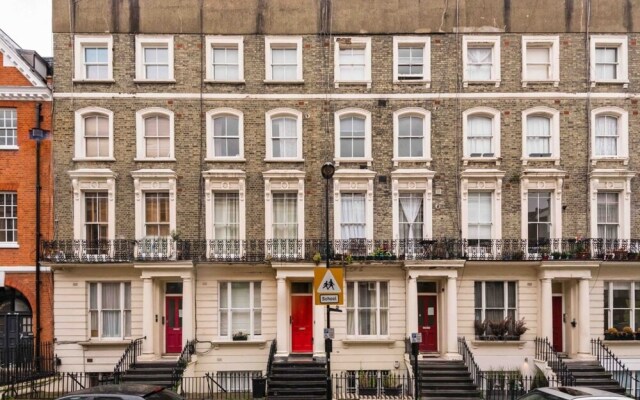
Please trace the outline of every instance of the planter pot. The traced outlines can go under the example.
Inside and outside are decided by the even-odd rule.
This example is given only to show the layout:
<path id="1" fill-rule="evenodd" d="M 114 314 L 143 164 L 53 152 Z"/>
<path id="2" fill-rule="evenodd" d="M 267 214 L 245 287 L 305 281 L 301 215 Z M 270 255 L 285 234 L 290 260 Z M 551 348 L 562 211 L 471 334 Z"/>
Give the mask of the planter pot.
<path id="1" fill-rule="evenodd" d="M 604 336 L 605 340 L 619 340 L 619 336 L 618 334 L 604 333 Z"/>
<path id="2" fill-rule="evenodd" d="M 386 395 L 393 396 L 397 396 L 401 394 L 401 387 L 385 387 L 384 390 L 384 394 Z"/>
<path id="3" fill-rule="evenodd" d="M 247 341 L 248 339 L 248 337 L 246 336 L 234 336 L 233 339 L 233 341 Z"/>
<path id="4" fill-rule="evenodd" d="M 358 391 L 360 395 L 375 396 L 377 396 L 378 392 L 378 389 L 376 388 L 359 388 L 359 391 Z"/>

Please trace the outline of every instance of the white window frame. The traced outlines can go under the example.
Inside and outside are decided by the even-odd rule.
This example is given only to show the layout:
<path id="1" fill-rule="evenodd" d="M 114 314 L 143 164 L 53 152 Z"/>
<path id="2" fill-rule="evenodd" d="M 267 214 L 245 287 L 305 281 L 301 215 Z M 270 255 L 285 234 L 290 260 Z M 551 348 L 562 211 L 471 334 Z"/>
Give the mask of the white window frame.
<path id="1" fill-rule="evenodd" d="M 619 193 L 618 197 L 619 203 L 619 234 L 618 239 L 630 239 L 631 211 L 631 180 L 637 173 L 624 170 L 593 169 L 589 176 L 590 180 L 590 229 L 591 237 L 596 238 L 598 230 L 597 227 L 597 198 L 598 192 L 615 192 Z"/>
<path id="2" fill-rule="evenodd" d="M 493 84 L 497 87 L 499 87 L 501 82 L 501 61 L 500 36 L 477 36 L 463 36 L 463 46 L 462 50 L 463 66 L 463 86 L 466 87 L 470 84 Z M 492 47 L 492 57 L 491 78 L 484 80 L 471 80 L 467 73 L 468 65 L 468 47 L 484 47 L 488 45 Z"/>
<path id="3" fill-rule="evenodd" d="M 68 172 L 72 182 L 73 194 L 73 236 L 75 240 L 85 240 L 85 210 L 84 193 L 89 192 L 107 192 L 108 196 L 108 227 L 107 240 L 115 240 L 116 217 L 115 208 L 116 182 L 117 174 L 109 169 L 79 169 Z"/>
<path id="4" fill-rule="evenodd" d="M 431 155 L 431 112 L 422 108 L 413 107 L 411 108 L 405 108 L 398 110 L 393 113 L 393 123 L 394 151 L 393 158 L 394 166 L 397 166 L 399 162 L 403 161 L 412 162 L 425 162 L 429 164 L 432 160 Z M 406 116 L 417 116 L 423 118 L 423 145 L 422 149 L 423 155 L 422 157 L 401 157 L 399 154 L 399 119 Z"/>
<path id="5" fill-rule="evenodd" d="M 135 82 L 175 82 L 174 75 L 174 37 L 171 35 L 163 35 L 159 36 L 151 35 L 136 35 L 135 42 L 136 49 L 135 56 L 135 63 L 136 77 Z M 164 79 L 150 79 L 146 77 L 144 54 L 144 50 L 146 47 L 155 48 L 166 48 L 168 52 L 168 77 Z"/>
<path id="6" fill-rule="evenodd" d="M 624 88 L 627 88 L 629 83 L 628 68 L 628 37 L 625 35 L 591 35 L 589 43 L 590 57 L 590 73 L 591 85 L 593 88 L 597 84 L 622 84 Z M 617 79 L 596 79 L 596 49 L 599 47 L 618 47 L 618 58 Z"/>
<path id="7" fill-rule="evenodd" d="M 523 110 L 522 113 L 522 164 L 526 165 L 531 161 L 554 161 L 555 166 L 560 164 L 560 112 L 552 108 L 541 106 Z M 531 116 L 542 116 L 548 118 L 550 121 L 550 148 L 551 152 L 550 156 L 544 157 L 531 157 L 529 154 L 527 144 L 528 134 L 528 118 Z"/>
<path id="8" fill-rule="evenodd" d="M 400 205 L 399 196 L 403 193 L 418 193 L 422 195 L 423 201 L 423 238 L 415 238 L 415 240 L 432 238 L 433 200 L 433 179 L 436 172 L 425 169 L 399 169 L 391 172 L 392 188 L 392 203 L 393 237 L 394 240 L 399 240 L 400 210 Z M 395 254 L 399 254 L 398 250 Z"/>
<path id="9" fill-rule="evenodd" d="M 74 42 L 74 65 L 75 69 L 74 78 L 74 82 L 113 82 L 113 39 L 112 35 L 75 35 Z M 104 79 L 90 79 L 86 77 L 86 72 L 84 58 L 84 47 L 103 47 L 107 49 L 108 62 L 107 71 L 107 77 Z"/>
<path id="10" fill-rule="evenodd" d="M 519 312 L 519 304 L 518 300 L 519 294 L 518 281 L 510 280 L 512 281 L 504 280 L 506 281 L 498 280 L 484 280 L 480 281 L 474 281 L 474 320 L 476 317 L 475 313 L 477 309 L 475 303 L 475 283 L 481 283 L 481 299 L 482 303 L 481 310 L 481 320 L 484 321 L 486 320 L 487 303 L 486 294 L 486 282 L 494 283 L 498 283 L 502 282 L 504 286 L 503 318 L 507 318 L 510 309 L 508 300 L 509 296 L 509 288 L 508 290 L 509 283 L 514 283 L 515 297 L 515 310 L 514 308 L 515 319 L 519 318 L 518 317 Z"/>
<path id="11" fill-rule="evenodd" d="M 468 209 L 468 193 L 474 191 L 492 192 L 492 217 L 491 240 L 499 240 L 502 236 L 502 217 L 501 213 L 502 205 L 502 183 L 505 172 L 493 169 L 469 169 L 462 172 L 461 177 L 461 237 L 466 240 L 469 236 L 468 227 L 469 220 Z"/>
<path id="12" fill-rule="evenodd" d="M 260 283 L 260 292 L 261 296 L 265 289 L 262 281 L 244 281 L 220 280 L 218 287 L 218 337 L 232 342 L 234 333 L 232 328 L 232 318 L 233 308 L 231 307 L 232 293 L 232 283 L 249 283 L 250 298 L 249 299 L 250 303 L 249 314 L 250 332 L 242 332 L 248 335 L 248 339 L 258 339 L 262 337 L 262 333 L 264 326 L 262 317 L 264 313 L 263 301 L 260 297 L 260 308 L 255 307 L 255 284 Z M 223 309 L 220 305 L 221 301 L 222 290 L 221 285 L 227 285 L 227 302 L 228 308 L 224 308 L 227 312 L 227 324 L 228 330 L 227 335 L 222 335 L 222 328 L 221 324 L 222 320 L 222 313 Z M 261 330 L 259 335 L 254 334 L 255 328 L 254 312 L 260 310 L 261 319 L 260 324 Z"/>
<path id="13" fill-rule="evenodd" d="M 565 171 L 553 169 L 528 169 L 523 172 L 521 180 L 521 238 L 528 241 L 528 198 L 529 192 L 538 192 L 540 191 L 551 192 L 551 220 L 550 239 L 562 239 L 562 203 L 563 185 L 566 175 Z M 558 248 L 551 251 L 561 251 Z"/>
<path id="14" fill-rule="evenodd" d="M 132 298 L 133 296 L 133 288 L 131 282 L 125 281 L 91 281 L 87 283 L 87 324 L 88 336 L 90 339 L 104 341 L 120 341 L 132 336 L 133 332 L 128 335 L 125 334 L 125 312 L 129 311 L 130 319 L 130 328 L 132 332 L 133 317 L 131 308 L 127 310 L 125 307 L 125 286 L 129 284 L 129 293 Z M 117 337 L 103 337 L 103 331 L 102 314 L 103 310 L 102 305 L 102 284 L 120 284 L 120 319 L 121 335 Z M 96 284 L 97 292 L 98 331 L 98 336 L 91 336 L 91 310 L 90 306 L 91 290 L 91 284 Z M 133 300 L 131 297 L 129 300 L 130 307 L 133 307 Z"/>
<path id="15" fill-rule="evenodd" d="M 20 210 L 18 208 L 18 195 L 17 191 L 13 190 L 0 190 L 0 195 L 11 195 L 14 199 L 14 204 L 11 205 L 16 207 L 15 218 L 10 218 L 4 215 L 2 219 L 3 220 L 15 219 L 15 228 L 11 231 L 15 231 L 15 239 L 17 240 L 11 241 L 4 241 L 0 242 L 0 248 L 19 248 L 18 236 L 19 228 L 18 222 L 19 222 L 18 214 Z M 6 207 L 6 204 L 1 207 Z M 9 231 L 7 228 L 5 231 Z"/>
<path id="16" fill-rule="evenodd" d="M 616 280 L 614 279 L 605 281 L 603 286 L 603 295 L 607 296 L 608 307 L 603 307 L 603 313 L 605 328 L 614 327 L 613 320 L 613 310 L 628 310 L 630 315 L 629 326 L 633 328 L 635 333 L 636 327 L 640 328 L 640 321 L 635 320 L 636 312 L 640 309 L 635 306 L 637 300 L 635 295 L 637 290 L 640 286 L 640 282 L 627 278 L 623 280 L 621 279 Z M 613 291 L 621 289 L 613 287 L 619 284 L 629 285 L 628 289 L 629 293 L 628 301 L 629 307 L 626 308 L 614 307 L 613 303 L 614 295 Z M 621 331 L 623 327 L 617 328 Z M 608 310 L 608 319 L 607 316 L 607 312 Z"/>
<path id="17" fill-rule="evenodd" d="M 365 238 L 370 241 L 373 240 L 374 207 L 374 189 L 373 181 L 376 175 L 374 171 L 359 169 L 340 169 L 335 172 L 333 179 L 334 201 L 334 237 L 337 241 L 342 239 L 341 230 L 342 215 L 341 210 L 341 193 L 361 193 L 365 194 L 365 215 L 366 219 Z M 374 250 L 370 248 L 370 253 Z"/>
<path id="18" fill-rule="evenodd" d="M 296 170 L 271 170 L 263 172 L 265 190 L 264 194 L 265 202 L 265 239 L 269 240 L 273 239 L 273 193 L 278 192 L 297 193 L 298 240 L 304 239 L 305 226 L 304 209 L 305 197 L 304 186 L 305 172 Z"/>
<path id="19" fill-rule="evenodd" d="M 206 223 L 205 232 L 207 243 L 216 239 L 214 222 L 215 193 L 237 193 L 239 196 L 239 212 L 240 216 L 239 225 L 239 239 L 241 244 L 246 238 L 246 173 L 240 170 L 226 169 L 219 170 L 213 169 L 202 172 L 205 184 L 205 219 Z M 208 253 L 215 255 L 216 248 L 212 247 Z M 243 253 L 242 244 L 239 249 Z"/>
<path id="20" fill-rule="evenodd" d="M 135 161 L 175 161 L 175 155 L 174 150 L 175 142 L 174 119 L 174 112 L 170 110 L 158 107 L 151 107 L 136 111 L 136 149 L 137 149 Z M 169 120 L 169 157 L 163 157 L 151 158 L 146 156 L 145 137 L 145 118 L 154 115 L 161 115 L 167 117 Z"/>
<path id="21" fill-rule="evenodd" d="M 265 36 L 265 82 L 280 83 L 303 83 L 303 41 L 302 36 Z M 274 80 L 272 73 L 273 72 L 272 65 L 273 60 L 272 55 L 272 50 L 276 48 L 296 49 L 296 78 L 292 80 Z"/>
<path id="22" fill-rule="evenodd" d="M 369 167 L 373 161 L 372 154 L 372 139 L 371 116 L 371 112 L 358 108 L 347 108 L 334 112 L 334 121 L 335 133 L 334 137 L 335 155 L 334 162 L 338 165 L 342 162 L 366 162 Z M 365 143 L 364 147 L 365 153 L 365 157 L 341 157 L 340 154 L 341 150 L 340 145 L 340 123 L 342 117 L 346 117 L 351 115 L 356 115 L 365 119 L 365 138 L 364 136 Z"/>
<path id="23" fill-rule="evenodd" d="M 591 131 L 590 135 L 591 145 L 591 161 L 594 166 L 598 161 L 613 160 L 622 160 L 624 165 L 627 165 L 629 161 L 628 146 L 629 148 L 629 123 L 628 112 L 622 108 L 614 107 L 602 107 L 591 110 Z M 601 116 L 612 116 L 617 118 L 617 131 L 618 135 L 617 146 L 617 156 L 599 156 L 595 154 L 596 132 L 596 119 Z"/>
<path id="24" fill-rule="evenodd" d="M 5 110 L 10 110 L 14 112 L 15 114 L 15 133 L 14 137 L 16 145 L 0 145 L 0 150 L 17 150 L 19 149 L 18 140 L 18 111 L 17 107 L 8 107 L 0 106 L 0 111 Z M 9 129 L 6 127 L 2 129 Z"/>
<path id="25" fill-rule="evenodd" d="M 371 37 L 335 37 L 333 42 L 334 46 L 334 82 L 336 89 L 342 84 L 366 84 L 367 88 L 371 88 L 371 56 L 372 52 L 371 47 Z M 340 75 L 340 50 L 341 46 L 364 47 L 365 66 L 363 79 L 355 80 L 344 80 Z"/>
<path id="26" fill-rule="evenodd" d="M 98 107 L 86 107 L 75 111 L 75 123 L 74 127 L 75 145 L 75 152 L 73 161 L 95 160 L 106 161 L 115 161 L 114 154 L 114 114 L 112 111 Z M 108 118 L 109 140 L 109 155 L 106 157 L 86 157 L 85 128 L 85 118 L 95 114 L 106 117 Z"/>
<path id="27" fill-rule="evenodd" d="M 265 114 L 266 136 L 266 154 L 265 161 L 282 162 L 300 162 L 304 161 L 303 154 L 303 135 L 302 131 L 303 127 L 302 121 L 303 115 L 300 111 L 289 108 L 278 108 L 267 111 Z M 278 117 L 291 117 L 296 119 L 296 157 L 273 157 L 272 119 Z"/>
<path id="28" fill-rule="evenodd" d="M 207 36 L 205 40 L 206 44 L 206 77 L 205 82 L 214 83 L 244 83 L 244 40 L 243 36 Z M 223 45 L 229 47 L 236 47 L 238 51 L 238 80 L 227 80 L 215 79 L 213 65 L 213 47 L 216 45 Z"/>
<path id="29" fill-rule="evenodd" d="M 431 84 L 431 55 L 430 36 L 393 36 L 393 83 L 412 84 L 424 84 L 426 88 L 430 88 Z M 399 49 L 406 45 L 412 45 L 423 48 L 423 76 L 419 79 L 411 79 L 405 80 L 400 78 L 399 71 Z"/>
<path id="30" fill-rule="evenodd" d="M 391 328 L 390 323 L 390 312 L 391 306 L 390 291 L 390 281 L 372 280 L 364 280 L 353 281 L 347 281 L 345 293 L 350 290 L 349 286 L 353 286 L 354 296 L 353 294 L 354 303 L 353 307 L 347 307 L 347 302 L 345 299 L 345 308 L 349 313 L 349 310 L 353 310 L 354 319 L 354 334 L 346 334 L 347 338 L 352 339 L 358 338 L 369 339 L 375 338 L 384 339 L 389 337 L 389 332 Z M 366 282 L 368 287 L 372 284 L 375 284 L 376 296 L 376 303 L 375 307 L 376 313 L 376 334 L 372 335 L 359 335 L 359 325 L 358 310 L 362 308 L 358 303 L 358 284 Z M 382 335 L 381 331 L 381 311 L 383 308 L 380 303 L 381 298 L 380 285 L 381 282 L 386 283 L 387 289 L 387 333 Z"/>
<path id="31" fill-rule="evenodd" d="M 169 193 L 169 211 L 170 231 L 176 231 L 176 188 L 177 174 L 173 171 L 169 169 L 142 169 L 140 170 L 132 171 L 131 174 L 134 180 L 134 191 L 135 199 L 134 203 L 135 215 L 135 236 L 136 240 L 140 240 L 145 239 L 145 192 L 164 192 Z"/>
<path id="32" fill-rule="evenodd" d="M 241 162 L 246 161 L 244 157 L 244 115 L 241 111 L 231 108 L 218 108 L 207 111 L 206 116 L 206 126 L 207 138 L 206 142 L 207 150 L 206 161 L 227 161 L 234 162 L 232 161 Z M 222 115 L 230 115 L 238 118 L 239 151 L 238 156 L 215 156 L 214 127 L 213 119 Z"/>
<path id="33" fill-rule="evenodd" d="M 560 76 L 560 70 L 559 66 L 560 62 L 559 49 L 559 36 L 522 36 L 522 87 L 526 87 L 530 83 L 552 83 L 554 87 L 559 86 Z M 541 80 L 529 78 L 527 69 L 528 63 L 528 50 L 530 47 L 535 48 L 545 48 L 549 49 L 550 66 L 549 69 L 549 78 Z"/>
<path id="34" fill-rule="evenodd" d="M 463 137 L 464 155 L 463 160 L 466 165 L 469 161 L 480 162 L 494 162 L 498 165 L 500 165 L 501 152 L 500 153 L 501 143 L 501 112 L 495 109 L 487 107 L 477 107 L 468 109 L 463 112 Z M 469 148 L 468 138 L 469 132 L 468 123 L 468 119 L 474 116 L 490 117 L 492 121 L 492 143 L 493 157 L 472 157 Z"/>

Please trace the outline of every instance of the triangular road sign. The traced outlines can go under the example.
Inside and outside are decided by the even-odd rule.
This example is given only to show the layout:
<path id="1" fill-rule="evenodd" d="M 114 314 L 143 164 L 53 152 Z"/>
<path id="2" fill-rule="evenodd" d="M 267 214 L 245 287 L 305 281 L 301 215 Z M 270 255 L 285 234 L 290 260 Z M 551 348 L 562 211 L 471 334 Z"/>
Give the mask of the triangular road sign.
<path id="1" fill-rule="evenodd" d="M 320 283 L 317 288 L 317 292 L 321 294 L 337 294 L 341 293 L 341 289 L 338 282 L 332 273 L 330 269 L 327 269 L 325 275 Z"/>

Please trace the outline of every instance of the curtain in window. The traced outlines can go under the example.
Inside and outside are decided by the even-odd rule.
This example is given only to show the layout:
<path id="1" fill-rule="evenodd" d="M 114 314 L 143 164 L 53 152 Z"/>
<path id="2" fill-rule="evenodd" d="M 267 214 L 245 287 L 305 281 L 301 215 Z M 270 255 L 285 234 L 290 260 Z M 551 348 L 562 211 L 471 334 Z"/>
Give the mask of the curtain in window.
<path id="1" fill-rule="evenodd" d="M 272 118 L 272 147 L 273 157 L 277 158 L 281 157 L 286 158 L 293 158 L 297 157 L 297 131 L 296 133 L 297 126 L 296 119 L 289 117 Z"/>
<path id="2" fill-rule="evenodd" d="M 468 129 L 468 133 L 467 137 L 470 155 L 474 156 L 493 153 L 492 148 L 492 119 L 487 117 L 475 116 L 471 116 L 467 118 Z"/>
<path id="3" fill-rule="evenodd" d="M 97 116 L 95 115 L 84 118 L 85 152 L 86 157 L 109 157 L 109 133 L 108 118 L 103 116 Z"/>
<path id="4" fill-rule="evenodd" d="M 613 80 L 617 79 L 618 49 L 614 48 L 600 47 L 596 48 L 595 61 L 596 67 L 595 73 L 596 79 L 603 80 Z"/>
<path id="5" fill-rule="evenodd" d="M 366 236 L 365 230 L 366 224 L 365 201 L 365 194 L 361 193 L 343 193 L 341 197 L 341 211 L 342 215 L 341 232 L 342 239 L 348 239 L 365 238 Z"/>
<path id="6" fill-rule="evenodd" d="M 376 316 L 376 282 L 358 282 L 358 317 L 359 335 L 375 335 L 377 323 Z"/>
<path id="7" fill-rule="evenodd" d="M 618 124 L 618 119 L 613 116 L 600 116 L 596 118 L 595 149 L 595 154 L 598 156 L 617 156 L 617 146 L 618 134 L 617 130 Z"/>
<path id="8" fill-rule="evenodd" d="M 124 284 L 124 336 L 131 336 L 131 285 L 129 281 Z"/>
<path id="9" fill-rule="evenodd" d="M 340 48 L 339 53 L 339 59 L 340 79 L 343 81 L 355 81 L 364 80 L 365 76 L 365 48 L 356 48 L 350 47 L 348 48 Z"/>
<path id="10" fill-rule="evenodd" d="M 467 67 L 468 79 L 472 81 L 477 80 L 491 80 L 492 56 L 492 47 L 469 47 L 467 50 Z"/>
<path id="11" fill-rule="evenodd" d="M 412 116 L 406 116 L 398 119 L 398 155 L 401 157 L 423 157 L 423 126 L 424 122 L 422 117 Z"/>
<path id="12" fill-rule="evenodd" d="M 90 329 L 90 333 L 91 337 L 99 337 L 99 320 L 98 297 L 98 283 L 89 283 L 89 307 Z"/>
<path id="13" fill-rule="evenodd" d="M 354 282 L 347 282 L 347 290 L 346 295 L 347 299 L 347 335 L 355 335 L 355 297 Z"/>
<path id="14" fill-rule="evenodd" d="M 256 335 L 261 335 L 261 282 L 253 282 L 253 289 L 254 293 L 253 298 L 254 302 L 253 307 L 253 314 L 254 312 L 253 321 L 253 325 L 254 329 L 253 334 Z"/>
<path id="15" fill-rule="evenodd" d="M 275 193 L 272 195 L 273 213 L 273 239 L 298 239 L 298 234 L 297 200 L 297 193 Z"/>
<path id="16" fill-rule="evenodd" d="M 214 155 L 217 157 L 233 157 L 239 155 L 239 118 L 235 116 L 231 116 L 230 115 L 213 118 L 214 130 L 213 134 L 214 138 Z"/>
<path id="17" fill-rule="evenodd" d="M 120 283 L 102 283 L 102 294 L 101 298 L 102 304 L 102 337 L 121 337 L 121 320 L 120 289 Z"/>
<path id="18" fill-rule="evenodd" d="M 492 194 L 489 192 L 470 192 L 468 195 L 468 220 L 469 226 L 468 239 L 491 239 L 492 212 L 491 208 Z"/>
<path id="19" fill-rule="evenodd" d="M 388 286 L 387 282 L 379 282 L 379 302 L 380 324 L 380 330 L 379 335 L 387 335 L 388 333 L 388 297 Z"/>
<path id="20" fill-rule="evenodd" d="M 220 315 L 219 322 L 219 336 L 229 336 L 229 312 L 228 289 L 228 283 L 223 281 L 220 285 L 219 302 L 219 311 Z"/>
<path id="21" fill-rule="evenodd" d="M 532 81 L 541 80 L 546 80 L 550 78 L 550 53 L 551 47 L 534 47 L 528 46 L 526 51 L 527 65 L 527 79 Z"/>
<path id="22" fill-rule="evenodd" d="M 529 155 L 550 155 L 551 151 L 550 147 L 551 135 L 550 127 L 551 123 L 550 118 L 542 116 L 529 116 L 527 119 L 527 149 Z"/>
<path id="23" fill-rule="evenodd" d="M 504 291 L 505 287 L 503 282 L 485 282 L 485 316 L 488 321 L 498 321 L 504 319 L 505 302 Z"/>
<path id="24" fill-rule="evenodd" d="M 279 81 L 287 81 L 296 80 L 297 76 L 297 48 L 274 48 L 271 50 L 272 54 L 272 79 Z"/>
<path id="25" fill-rule="evenodd" d="M 153 116 L 144 119 L 145 128 L 145 143 L 146 157 L 152 158 L 169 157 L 170 155 L 170 129 L 169 118 L 162 116 Z"/>
<path id="26" fill-rule="evenodd" d="M 215 240 L 239 240 L 239 193 L 214 193 L 214 236 Z"/>
<path id="27" fill-rule="evenodd" d="M 410 194 L 401 194 L 399 198 L 400 210 L 400 239 L 408 239 L 410 240 L 422 238 L 422 215 L 421 215 L 423 199 L 422 194 L 416 193 L 412 193 Z"/>
<path id="28" fill-rule="evenodd" d="M 250 313 L 251 309 L 250 300 L 250 282 L 231 282 L 231 297 L 232 319 L 231 323 L 232 329 L 232 333 L 236 333 L 240 331 L 244 333 L 250 333 Z"/>
<path id="29" fill-rule="evenodd" d="M 618 238 L 619 218 L 619 214 L 618 193 L 606 193 L 598 193 L 597 198 L 597 220 L 598 238 L 608 240 Z"/>
<path id="30" fill-rule="evenodd" d="M 613 302 L 612 306 L 613 306 L 612 314 L 613 320 L 613 326 L 620 330 L 626 326 L 631 326 L 631 282 L 613 282 L 613 288 L 612 292 Z"/>
<path id="31" fill-rule="evenodd" d="M 238 47 L 213 47 L 213 70 L 214 80 L 221 81 L 235 81 L 239 79 L 239 66 Z"/>

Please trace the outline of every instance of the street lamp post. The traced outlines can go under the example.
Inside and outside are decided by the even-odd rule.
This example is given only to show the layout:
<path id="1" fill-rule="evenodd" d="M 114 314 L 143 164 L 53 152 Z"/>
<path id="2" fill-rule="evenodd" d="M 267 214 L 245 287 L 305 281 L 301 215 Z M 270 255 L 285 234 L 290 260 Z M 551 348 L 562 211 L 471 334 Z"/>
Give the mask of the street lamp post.
<path id="1" fill-rule="evenodd" d="M 335 172 L 335 166 L 330 162 L 325 162 L 321 168 L 322 175 L 325 180 L 325 245 L 326 268 L 330 269 L 330 251 L 331 251 L 329 239 L 329 181 L 333 176 Z M 332 384 L 331 373 L 330 356 L 332 349 L 332 339 L 328 335 L 325 338 L 326 364 L 327 368 L 327 400 L 332 400 Z M 326 307 L 327 332 L 330 330 L 330 318 L 331 308 L 329 304 Z"/>

